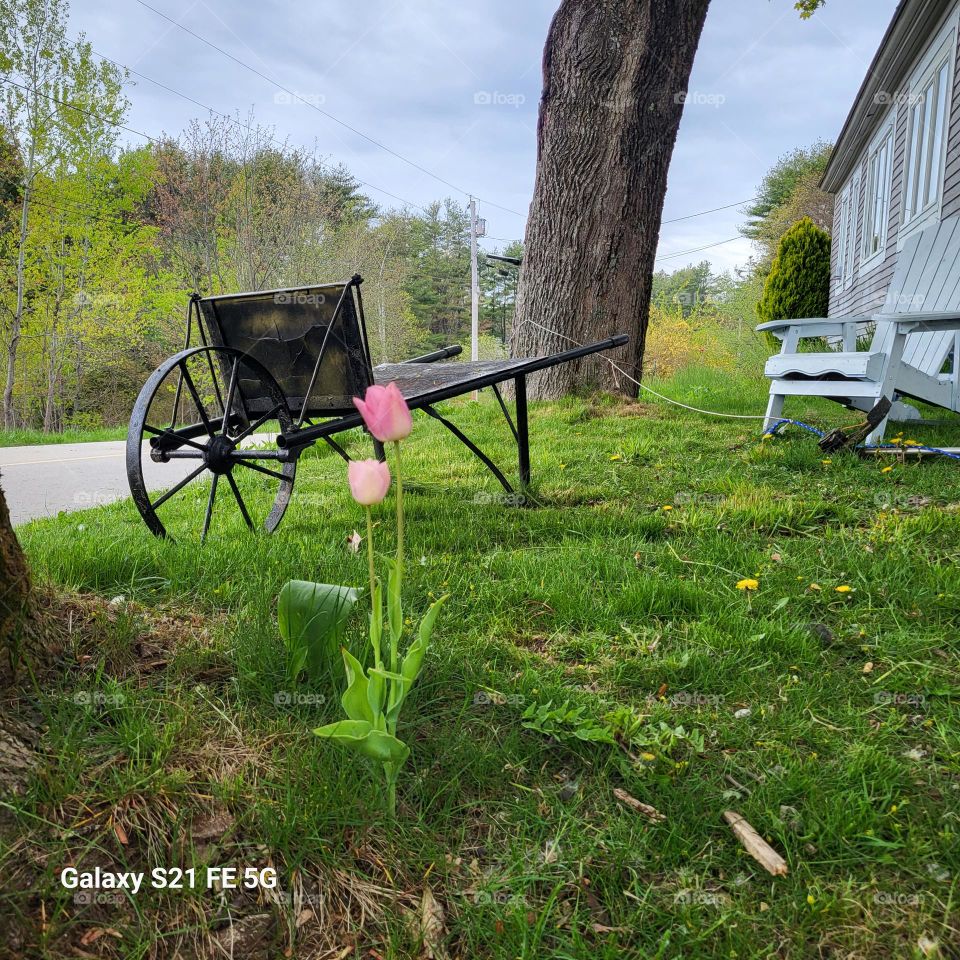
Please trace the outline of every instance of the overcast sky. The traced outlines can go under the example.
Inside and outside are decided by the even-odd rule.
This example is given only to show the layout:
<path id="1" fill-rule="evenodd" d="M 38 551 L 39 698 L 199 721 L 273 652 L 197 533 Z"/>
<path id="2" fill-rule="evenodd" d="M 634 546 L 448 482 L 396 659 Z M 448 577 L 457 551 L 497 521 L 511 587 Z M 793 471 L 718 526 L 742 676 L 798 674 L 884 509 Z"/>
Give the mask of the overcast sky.
<path id="1" fill-rule="evenodd" d="M 448 195 L 465 202 L 464 190 L 480 196 L 491 248 L 522 235 L 534 179 L 536 115 L 541 85 L 541 53 L 549 22 L 559 0 L 489 0 L 478 4 L 443 0 L 147 0 L 151 6 L 275 81 L 269 82 L 196 39 L 137 0 L 71 0 L 71 27 L 85 32 L 96 51 L 223 113 L 255 111 L 255 116 L 295 142 L 318 145 L 321 154 L 346 164 L 359 179 L 418 205 Z M 713 0 L 697 58 L 670 175 L 664 220 L 751 198 L 766 170 L 788 149 L 837 136 L 897 0 L 831 0 L 809 21 L 800 21 L 791 0 Z M 130 125 L 147 133 L 178 133 L 192 117 L 204 117 L 206 111 L 145 79 L 132 78 Z M 742 216 L 737 208 L 662 226 L 660 257 L 735 237 Z M 747 260 L 752 247 L 743 239 L 657 264 L 665 269 L 708 258 L 718 269 L 733 268 Z M 277 88 L 278 84 L 458 188 L 442 183 Z M 365 186 L 376 201 L 397 206 L 397 200 Z"/>

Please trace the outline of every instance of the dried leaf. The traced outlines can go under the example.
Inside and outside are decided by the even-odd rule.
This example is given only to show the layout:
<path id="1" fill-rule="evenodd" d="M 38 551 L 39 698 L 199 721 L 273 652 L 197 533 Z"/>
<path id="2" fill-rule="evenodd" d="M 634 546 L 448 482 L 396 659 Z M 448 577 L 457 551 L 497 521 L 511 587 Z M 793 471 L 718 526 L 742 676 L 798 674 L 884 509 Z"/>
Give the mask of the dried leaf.
<path id="1" fill-rule="evenodd" d="M 358 553 L 360 549 L 363 539 L 355 529 L 346 539 L 347 550 L 352 553 Z"/>
<path id="2" fill-rule="evenodd" d="M 120 823 L 113 821 L 113 830 L 119 842 L 125 846 L 129 844 L 129 839 L 127 833 Z"/>
<path id="3" fill-rule="evenodd" d="M 444 942 L 447 934 L 445 926 L 445 915 L 443 909 L 434 896 L 430 887 L 426 886 L 422 895 L 419 922 L 419 938 L 421 942 L 421 956 L 429 960 L 445 960 L 448 956 Z"/>

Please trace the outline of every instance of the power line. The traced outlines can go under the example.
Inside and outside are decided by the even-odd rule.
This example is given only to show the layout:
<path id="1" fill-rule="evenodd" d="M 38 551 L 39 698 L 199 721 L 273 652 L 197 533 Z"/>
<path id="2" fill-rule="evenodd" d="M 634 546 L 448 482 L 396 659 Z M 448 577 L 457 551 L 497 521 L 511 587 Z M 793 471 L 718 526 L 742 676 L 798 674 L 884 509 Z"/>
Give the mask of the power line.
<path id="1" fill-rule="evenodd" d="M 734 241 L 744 239 L 740 235 L 726 240 L 720 241 L 689 250 L 654 258 L 656 261 L 673 259 L 686 256 L 695 253 L 729 243 Z"/>
<path id="2" fill-rule="evenodd" d="M 729 204 L 692 214 L 667 220 L 661 221 L 662 225 L 673 223 L 695 218 L 734 207 L 753 202 L 760 198 L 755 197 L 747 200 Z"/>
<path id="3" fill-rule="evenodd" d="M 0 82 L 11 84 L 31 94 L 37 94 L 57 104 L 66 108 L 104 122 L 117 128 L 125 130 L 158 144 L 163 141 L 146 133 L 104 116 L 69 103 L 49 94 L 33 89 L 15 81 L 8 77 L 0 77 Z"/>
<path id="4" fill-rule="evenodd" d="M 151 5 L 144 0 L 136 0 L 140 5 L 150 10 L 170 23 L 272 85 L 375 146 L 437 181 L 466 196 L 476 196 L 472 192 L 462 188 L 358 129 L 349 123 L 330 113 L 279 82 Z M 525 215 L 511 209 L 477 197 L 488 205 L 520 217 Z"/>
<path id="5" fill-rule="evenodd" d="M 252 133 L 254 129 L 248 124 L 244 123 L 237 118 L 216 109 L 155 79 L 137 71 L 94 50 L 96 56 L 109 63 L 192 103 Z M 411 201 L 390 192 L 371 183 L 350 175 L 358 183 L 404 204 L 426 212 L 425 208 Z M 273 136 L 269 136 L 270 141 L 280 146 L 287 146 L 284 142 Z"/>

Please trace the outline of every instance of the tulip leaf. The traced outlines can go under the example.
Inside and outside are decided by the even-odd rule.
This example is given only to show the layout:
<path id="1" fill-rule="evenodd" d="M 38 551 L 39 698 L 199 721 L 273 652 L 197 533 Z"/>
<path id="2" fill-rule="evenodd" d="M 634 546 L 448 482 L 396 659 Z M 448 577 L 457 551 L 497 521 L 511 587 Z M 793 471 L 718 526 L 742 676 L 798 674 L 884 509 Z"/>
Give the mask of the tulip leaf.
<path id="1" fill-rule="evenodd" d="M 351 720 L 372 722 L 374 718 L 368 699 L 368 681 L 362 665 L 346 648 L 341 648 L 347 677 L 347 687 L 341 697 L 341 703 L 345 712 Z"/>
<path id="2" fill-rule="evenodd" d="M 432 604 L 421 622 L 416 640 L 411 644 L 404 657 L 400 668 L 401 682 L 394 685 L 394 694 L 388 707 L 388 722 L 395 726 L 404 700 L 418 678 L 429 644 L 435 623 L 441 608 L 449 596 L 445 595 Z"/>
<path id="3" fill-rule="evenodd" d="M 280 593 L 278 604 L 278 620 L 280 632 L 288 651 L 290 674 L 294 677 L 305 668 L 312 678 L 317 678 L 328 668 L 341 643 L 348 617 L 360 594 L 352 587 L 293 580 L 286 583 Z"/>
<path id="4" fill-rule="evenodd" d="M 386 684 L 381 672 L 371 667 L 367 679 L 366 694 L 370 721 L 376 723 L 378 718 L 382 717 L 386 690 Z"/>
<path id="5" fill-rule="evenodd" d="M 314 734 L 320 737 L 332 740 L 357 751 L 370 758 L 383 763 L 403 764 L 409 754 L 409 748 L 401 741 L 387 732 L 376 730 L 368 721 L 342 720 L 313 730 Z"/>
<path id="6" fill-rule="evenodd" d="M 401 591 L 401 583 L 402 577 L 396 562 L 388 560 L 389 569 L 388 578 L 387 604 L 388 620 L 392 644 L 398 643 L 402 633 L 403 625 Z"/>

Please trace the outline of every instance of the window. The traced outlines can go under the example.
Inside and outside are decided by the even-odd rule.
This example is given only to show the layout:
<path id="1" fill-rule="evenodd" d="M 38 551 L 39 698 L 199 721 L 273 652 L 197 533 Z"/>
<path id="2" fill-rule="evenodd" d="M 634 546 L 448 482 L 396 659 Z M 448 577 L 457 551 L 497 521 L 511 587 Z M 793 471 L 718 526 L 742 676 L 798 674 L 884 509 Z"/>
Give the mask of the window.
<path id="1" fill-rule="evenodd" d="M 858 171 L 842 192 L 839 199 L 838 229 L 837 238 L 837 286 L 841 291 L 852 285 L 854 274 L 860 177 Z"/>
<path id="2" fill-rule="evenodd" d="M 904 187 L 904 224 L 920 223 L 938 211 L 942 194 L 945 153 L 951 103 L 952 77 L 951 67 L 954 56 L 952 33 L 927 62 L 924 70 L 911 85 L 907 101 L 908 118 L 906 175 Z"/>
<path id="3" fill-rule="evenodd" d="M 891 173 L 894 143 L 894 131 L 892 121 L 883 125 L 878 136 L 871 145 L 868 154 L 867 175 L 864 206 L 862 264 L 880 256 L 885 249 L 888 223 L 891 191 Z"/>

